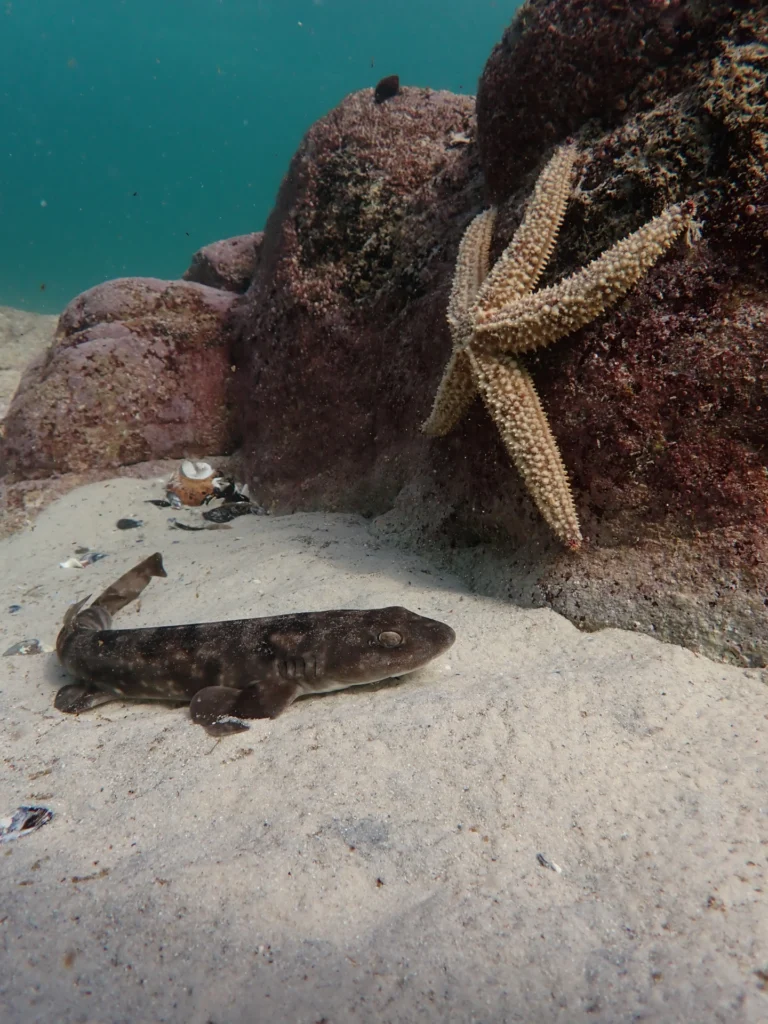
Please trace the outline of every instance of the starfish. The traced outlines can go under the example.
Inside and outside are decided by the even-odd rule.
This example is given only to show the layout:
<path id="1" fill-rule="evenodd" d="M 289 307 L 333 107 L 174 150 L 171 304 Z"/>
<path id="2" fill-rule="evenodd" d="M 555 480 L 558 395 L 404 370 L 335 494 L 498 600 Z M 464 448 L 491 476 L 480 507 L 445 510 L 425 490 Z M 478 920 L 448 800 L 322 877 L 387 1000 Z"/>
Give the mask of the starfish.
<path id="1" fill-rule="evenodd" d="M 576 147 L 570 144 L 557 149 L 539 177 L 522 223 L 489 273 L 489 252 L 497 209 L 484 210 L 469 225 L 460 244 L 447 314 L 453 350 L 422 432 L 438 437 L 447 433 L 457 424 L 479 391 L 506 448 L 537 508 L 558 538 L 573 551 L 581 546 L 582 537 L 565 466 L 530 375 L 517 356 L 552 343 L 589 323 L 617 301 L 647 272 L 690 222 L 694 204 L 689 202 L 671 206 L 586 266 L 552 286 L 534 291 L 553 251 L 569 197 Z"/>

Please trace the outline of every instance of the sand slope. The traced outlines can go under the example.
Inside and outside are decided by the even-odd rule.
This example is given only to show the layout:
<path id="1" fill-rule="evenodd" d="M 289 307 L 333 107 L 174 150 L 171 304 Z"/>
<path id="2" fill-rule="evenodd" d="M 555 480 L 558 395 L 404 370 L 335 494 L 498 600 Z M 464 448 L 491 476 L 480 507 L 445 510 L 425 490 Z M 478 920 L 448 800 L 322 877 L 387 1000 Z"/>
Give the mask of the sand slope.
<path id="1" fill-rule="evenodd" d="M 473 595 L 419 558 L 381 545 L 355 516 L 321 515 L 242 519 L 229 530 L 194 534 L 167 530 L 168 513 L 141 503 L 161 490 L 146 481 L 120 480 L 80 488 L 43 512 L 32 530 L 0 542 L 3 577 L 0 649 L 32 635 L 51 646 L 66 604 L 104 586 L 149 552 L 162 550 L 170 578 L 153 581 L 138 609 L 125 609 L 118 622 L 127 626 L 329 607 L 400 603 L 453 624 L 459 639 L 447 656 L 402 682 L 301 701 L 283 716 L 218 743 L 190 723 L 183 707 L 111 703 L 77 719 L 56 714 L 51 702 L 62 677 L 53 654 L 0 658 L 3 743 L 0 817 L 23 803 L 42 803 L 56 811 L 51 824 L 0 849 L 0 1017 L 5 1023 L 182 1021 L 190 1024 L 289 1021 L 301 1024 L 360 1022 L 756 1022 L 768 1020 L 768 795 L 765 766 L 768 693 L 758 673 L 734 669 L 640 636 L 613 630 L 585 636 L 552 611 L 525 611 Z M 82 572 L 57 567 L 79 542 L 110 554 Z M 114 521 L 133 512 L 147 520 L 143 531 L 117 532 Z M 563 870 L 541 866 L 537 853 Z"/>
<path id="2" fill-rule="evenodd" d="M 50 345 L 56 328 L 58 317 L 49 315 L 37 314 L 0 305 L 0 420 L 4 417 L 21 378 L 23 371 L 30 362 Z"/>

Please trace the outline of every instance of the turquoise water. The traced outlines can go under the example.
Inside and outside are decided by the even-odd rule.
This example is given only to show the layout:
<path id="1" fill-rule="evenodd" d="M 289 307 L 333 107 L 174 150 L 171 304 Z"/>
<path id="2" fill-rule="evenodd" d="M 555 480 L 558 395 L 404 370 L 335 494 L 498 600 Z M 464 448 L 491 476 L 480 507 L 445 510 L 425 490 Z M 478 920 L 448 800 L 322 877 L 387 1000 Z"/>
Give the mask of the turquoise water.
<path id="1" fill-rule="evenodd" d="M 383 75 L 398 74 L 402 83 L 473 93 L 487 55 L 520 4 L 513 0 L 190 0 L 0 0 L 0 125 L 4 145 L 0 157 L 0 304 L 56 313 L 78 292 L 110 277 L 138 274 L 177 278 L 186 268 L 193 251 L 209 241 L 262 228 L 287 165 L 306 128 L 353 90 L 374 85 Z"/>

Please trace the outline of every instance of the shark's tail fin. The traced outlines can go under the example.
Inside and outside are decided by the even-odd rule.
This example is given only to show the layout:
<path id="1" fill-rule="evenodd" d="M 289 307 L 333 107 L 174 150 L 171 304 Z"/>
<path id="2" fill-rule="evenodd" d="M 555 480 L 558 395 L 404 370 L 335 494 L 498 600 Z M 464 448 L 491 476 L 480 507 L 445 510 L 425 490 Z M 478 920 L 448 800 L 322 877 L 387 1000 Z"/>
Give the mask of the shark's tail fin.
<path id="1" fill-rule="evenodd" d="M 148 585 L 152 577 L 167 577 L 160 553 L 154 553 L 126 573 L 110 586 L 85 610 L 81 610 L 88 601 L 89 597 L 69 607 L 65 615 L 63 625 L 57 638 L 57 651 L 62 658 L 66 640 L 77 630 L 97 631 L 110 628 L 113 615 L 127 604 L 136 599 Z"/>
<path id="2" fill-rule="evenodd" d="M 161 553 L 154 553 L 122 576 L 102 593 L 93 603 L 92 608 L 97 608 L 112 616 L 126 605 L 140 596 L 153 577 L 166 577 L 167 574 L 163 566 Z"/>

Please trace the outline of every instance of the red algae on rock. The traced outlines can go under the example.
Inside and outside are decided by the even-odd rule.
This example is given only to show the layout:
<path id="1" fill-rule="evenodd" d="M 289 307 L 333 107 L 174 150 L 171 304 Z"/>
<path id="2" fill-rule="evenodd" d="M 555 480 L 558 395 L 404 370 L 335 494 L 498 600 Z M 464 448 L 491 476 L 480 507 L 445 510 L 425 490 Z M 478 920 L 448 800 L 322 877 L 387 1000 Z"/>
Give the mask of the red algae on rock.
<path id="1" fill-rule="evenodd" d="M 0 445 L 3 472 L 9 482 L 53 474 L 78 473 L 158 459 L 232 450 L 233 439 L 228 394 L 231 371 L 224 322 L 234 296 L 199 284 L 138 278 L 106 282 L 75 298 L 61 315 L 53 346 L 26 369 L 4 422 L 4 437 Z"/>
<path id="2" fill-rule="evenodd" d="M 439 369 L 434 340 L 448 344 L 445 311 L 449 276 L 463 224 L 479 199 L 479 177 L 474 147 L 466 144 L 474 128 L 471 99 L 407 87 L 384 104 L 373 104 L 369 90 L 354 94 L 311 128 L 294 158 L 265 231 L 260 274 L 232 318 L 239 334 L 235 347 L 237 401 L 243 438 L 243 456 L 255 494 L 267 494 L 275 507 L 356 507 L 372 513 L 388 506 L 409 474 L 407 450 L 417 436 L 429 389 Z"/>
<path id="3" fill-rule="evenodd" d="M 258 270 L 263 233 L 257 232 L 213 242 L 194 253 L 189 269 L 183 275 L 183 280 L 191 281 L 240 294 L 246 291 Z"/>
<path id="4" fill-rule="evenodd" d="M 480 586 L 534 604 L 549 603 L 583 626 L 626 625 L 754 665 L 768 660 L 766 430 L 766 245 L 768 222 L 765 169 L 766 97 L 756 88 L 767 44 L 765 5 L 680 2 L 633 4 L 626 0 L 530 0 L 491 56 L 480 83 L 477 106 L 479 155 L 490 197 L 501 205 L 491 257 L 496 258 L 515 230 L 535 176 L 556 143 L 573 136 L 580 150 L 573 193 L 545 285 L 579 268 L 671 203 L 693 198 L 698 223 L 612 313 L 528 361 L 572 480 L 588 544 L 574 557 L 553 546 L 507 461 L 485 411 L 475 404 L 455 434 L 429 443 L 417 435 L 449 351 L 445 311 L 458 241 L 471 216 L 483 206 L 470 108 L 461 113 L 455 97 L 434 98 L 409 90 L 376 109 L 365 94 L 351 98 L 312 128 L 295 159 L 265 233 L 262 272 L 237 312 L 238 397 L 247 466 L 260 497 L 276 508 L 346 508 L 385 515 L 380 527 L 420 543 L 446 543 L 456 561 Z"/>
<path id="5" fill-rule="evenodd" d="M 526 174 L 525 155 L 508 158 L 520 136 L 531 140 L 552 127 L 549 115 L 555 108 L 573 118 L 558 129 L 578 134 L 582 148 L 579 180 L 561 235 L 552 276 L 570 272 L 667 203 L 693 196 L 702 234 L 651 271 L 616 311 L 529 362 L 570 471 L 593 550 L 570 568 L 572 577 L 584 572 L 593 583 L 587 620 L 625 624 L 627 616 L 606 608 L 600 588 L 622 559 L 624 600 L 638 612 L 634 622 L 677 639 L 690 630 L 710 654 L 730 631 L 728 653 L 760 665 L 768 658 L 768 622 L 764 600 L 768 592 L 768 484 L 765 451 L 768 423 L 768 274 L 768 207 L 766 195 L 768 28 L 765 4 L 610 4 L 617 19 L 615 41 L 603 47 L 611 21 L 599 3 L 532 2 L 488 61 L 478 96 L 478 135 L 491 190 L 503 204 L 501 222 L 509 232 L 520 215 L 520 173 Z M 572 82 L 583 103 L 563 102 L 564 76 L 554 74 L 534 89 L 533 70 L 540 59 L 565 69 L 576 43 L 595 73 L 582 66 Z M 573 615 L 573 587 L 563 567 L 551 566 L 539 577 L 551 603 Z M 681 592 L 690 600 L 690 626 L 664 619 Z M 651 548 L 666 551 L 667 567 L 660 572 Z M 671 24 L 675 37 L 658 52 Z M 653 594 L 653 614 L 641 592 Z M 595 82 L 606 100 L 599 110 Z M 734 585 L 720 586 L 721 570 Z"/>

